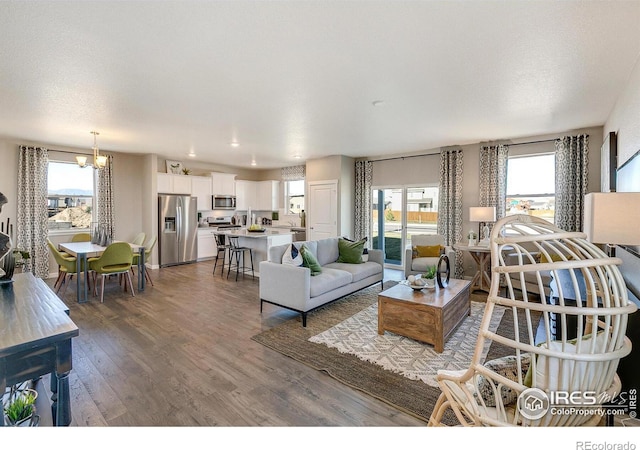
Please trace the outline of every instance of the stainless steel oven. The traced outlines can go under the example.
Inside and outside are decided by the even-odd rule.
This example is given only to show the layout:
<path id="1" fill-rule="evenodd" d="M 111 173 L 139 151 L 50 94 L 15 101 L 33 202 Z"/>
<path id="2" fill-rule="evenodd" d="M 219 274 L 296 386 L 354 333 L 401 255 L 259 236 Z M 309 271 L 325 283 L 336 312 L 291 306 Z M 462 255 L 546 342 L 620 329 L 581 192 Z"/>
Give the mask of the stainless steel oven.
<path id="1" fill-rule="evenodd" d="M 212 195 L 212 210 L 236 210 L 236 197 L 231 195 Z"/>

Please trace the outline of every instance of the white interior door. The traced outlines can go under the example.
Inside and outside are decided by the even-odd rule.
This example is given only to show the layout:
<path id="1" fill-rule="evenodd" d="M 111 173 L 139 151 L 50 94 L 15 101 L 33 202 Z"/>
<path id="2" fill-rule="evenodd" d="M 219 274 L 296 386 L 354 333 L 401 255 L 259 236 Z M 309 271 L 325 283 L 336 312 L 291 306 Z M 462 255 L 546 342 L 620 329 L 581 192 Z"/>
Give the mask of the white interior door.
<path id="1" fill-rule="evenodd" d="M 338 211 L 337 198 L 337 180 L 331 180 L 333 181 L 309 182 L 308 187 L 307 222 L 308 231 L 307 236 L 307 240 L 316 240 L 330 237 L 334 237 L 338 235 L 337 215 Z"/>

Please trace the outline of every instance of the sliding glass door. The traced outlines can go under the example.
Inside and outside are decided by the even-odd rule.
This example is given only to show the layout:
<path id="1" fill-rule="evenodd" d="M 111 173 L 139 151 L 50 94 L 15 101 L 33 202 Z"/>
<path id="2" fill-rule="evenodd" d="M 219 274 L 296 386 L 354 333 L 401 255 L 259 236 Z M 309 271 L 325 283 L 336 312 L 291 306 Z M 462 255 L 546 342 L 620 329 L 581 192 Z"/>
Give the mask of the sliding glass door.
<path id="1" fill-rule="evenodd" d="M 372 240 L 372 248 L 383 250 L 385 264 L 390 267 L 397 268 L 404 268 L 404 248 L 411 243 L 411 236 L 417 234 L 437 234 L 438 186 L 424 186 L 422 187 L 381 187 L 372 189 L 372 228 L 371 232 Z"/>
<path id="2" fill-rule="evenodd" d="M 382 189 L 373 189 L 372 196 L 372 248 L 379 249 L 383 251 L 385 263 L 394 266 L 402 267 L 403 229 L 404 205 L 402 188 L 386 188 Z"/>

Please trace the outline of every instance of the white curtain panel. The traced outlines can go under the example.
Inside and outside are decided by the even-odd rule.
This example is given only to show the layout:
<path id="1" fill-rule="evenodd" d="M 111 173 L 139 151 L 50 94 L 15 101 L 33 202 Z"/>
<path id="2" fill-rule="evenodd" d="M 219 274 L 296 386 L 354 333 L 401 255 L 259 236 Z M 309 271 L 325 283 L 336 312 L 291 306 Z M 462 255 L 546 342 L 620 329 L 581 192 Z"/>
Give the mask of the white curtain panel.
<path id="1" fill-rule="evenodd" d="M 480 191 L 479 206 L 484 207 L 496 207 L 496 220 L 504 217 L 506 213 L 506 197 L 508 150 L 508 146 L 500 144 L 494 145 L 481 146 L 480 151 Z M 493 223 L 487 223 L 491 230 Z"/>
<path id="2" fill-rule="evenodd" d="M 306 165 L 295 166 L 283 167 L 281 170 L 281 177 L 283 181 L 294 181 L 301 180 L 305 179 L 306 171 Z"/>
<path id="3" fill-rule="evenodd" d="M 555 209 L 555 225 L 563 230 L 571 232 L 583 230 L 584 198 L 587 192 L 588 168 L 589 136 L 584 134 L 576 136 L 563 136 L 555 141 L 556 155 L 555 169 L 556 175 L 555 188 L 556 192 Z"/>
<path id="4" fill-rule="evenodd" d="M 355 201 L 354 238 L 357 240 L 367 237 L 370 243 L 371 201 L 372 167 L 371 161 L 355 161 Z"/>
<path id="5" fill-rule="evenodd" d="M 445 236 L 445 245 L 453 245 L 462 241 L 462 212 L 463 168 L 463 150 L 460 148 L 441 148 L 440 171 L 439 200 L 438 219 L 438 234 Z M 454 278 L 462 279 L 464 273 L 463 266 L 463 256 L 461 251 L 456 251 L 456 261 L 454 269 Z"/>
<path id="6" fill-rule="evenodd" d="M 107 233 L 107 235 L 111 240 L 114 239 L 115 231 L 114 197 L 113 190 L 113 156 L 108 154 L 105 167 L 98 169 L 97 194 L 97 221 Z"/>
<path id="7" fill-rule="evenodd" d="M 24 270 L 32 272 L 36 276 L 42 278 L 48 277 L 49 271 L 49 251 L 47 246 L 48 230 L 47 222 L 48 218 L 47 210 L 48 174 L 48 152 L 47 148 L 20 146 L 18 173 L 18 184 L 16 249 L 29 251 L 30 258 L 26 260 Z"/>

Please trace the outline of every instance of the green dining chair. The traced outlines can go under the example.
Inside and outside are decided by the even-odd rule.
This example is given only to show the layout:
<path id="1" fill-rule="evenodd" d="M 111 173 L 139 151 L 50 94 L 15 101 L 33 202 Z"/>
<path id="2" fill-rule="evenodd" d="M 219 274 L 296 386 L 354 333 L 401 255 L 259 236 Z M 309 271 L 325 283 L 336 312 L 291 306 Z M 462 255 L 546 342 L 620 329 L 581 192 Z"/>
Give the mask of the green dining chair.
<path id="1" fill-rule="evenodd" d="M 104 291 L 105 277 L 118 274 L 126 276 L 132 296 L 135 296 L 130 274 L 129 272 L 132 264 L 133 256 L 131 246 L 125 242 L 117 242 L 109 245 L 100 257 L 88 259 L 89 267 L 94 273 L 94 295 L 97 295 L 97 275 L 101 274 L 101 302 L 104 303 Z M 126 293 L 126 282 L 124 288 Z"/>
<path id="2" fill-rule="evenodd" d="M 73 236 L 72 235 L 71 242 L 89 242 L 91 241 L 91 237 L 90 233 L 86 233 L 82 232 L 84 233 L 78 233 Z M 72 256 L 67 253 L 63 251 L 59 251 L 59 252 L 63 257 Z"/>
<path id="3" fill-rule="evenodd" d="M 71 242 L 90 242 L 91 240 L 91 234 L 82 232 L 83 233 L 78 233 L 73 236 L 71 240 Z"/>
<path id="4" fill-rule="evenodd" d="M 157 242 L 157 236 L 152 237 L 145 245 L 145 262 L 150 262 L 151 254 Z M 139 254 L 134 252 L 133 257 L 132 267 L 131 269 L 132 273 L 135 273 L 133 269 L 135 267 L 139 264 Z M 154 286 L 153 282 L 150 276 L 147 268 L 144 268 L 145 278 L 152 286 Z"/>
<path id="5" fill-rule="evenodd" d="M 63 284 L 65 287 L 62 294 L 64 296 L 71 277 L 76 271 L 76 258 L 68 255 L 64 256 L 48 238 L 47 240 L 47 244 L 55 260 L 59 267 L 58 272 L 58 276 L 54 284 L 55 291 L 56 295 L 60 290 Z"/>
<path id="6" fill-rule="evenodd" d="M 146 235 L 144 232 L 140 232 L 132 241 L 132 243 L 138 245 L 142 245 L 145 239 Z"/>

